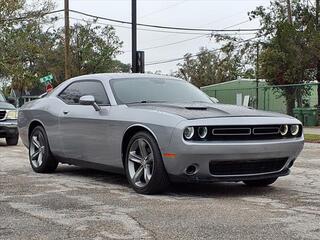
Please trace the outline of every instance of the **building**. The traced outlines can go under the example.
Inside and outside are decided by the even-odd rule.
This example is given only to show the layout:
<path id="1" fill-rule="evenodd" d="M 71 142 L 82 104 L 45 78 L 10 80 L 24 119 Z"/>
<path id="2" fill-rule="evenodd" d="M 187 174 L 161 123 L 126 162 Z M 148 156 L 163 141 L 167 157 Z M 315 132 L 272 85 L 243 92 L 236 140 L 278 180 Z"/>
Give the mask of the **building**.
<path id="1" fill-rule="evenodd" d="M 256 79 L 243 79 L 239 78 L 239 79 L 234 80 L 217 84 L 209 85 L 200 89 L 210 96 L 218 99 L 220 103 L 231 104 L 243 105 L 244 102 L 249 99 L 248 104 L 250 106 L 255 107 L 257 98 L 256 97 Z M 278 89 L 273 87 L 269 85 L 263 80 L 259 80 L 258 95 L 258 109 L 269 111 L 273 111 L 282 113 L 286 113 L 286 102 L 284 97 L 280 94 Z M 304 99 L 304 103 L 312 107 L 317 105 L 317 85 L 313 84 L 308 86 L 308 95 Z M 300 87 L 293 86 L 296 88 L 305 89 L 305 86 L 298 86 Z"/>

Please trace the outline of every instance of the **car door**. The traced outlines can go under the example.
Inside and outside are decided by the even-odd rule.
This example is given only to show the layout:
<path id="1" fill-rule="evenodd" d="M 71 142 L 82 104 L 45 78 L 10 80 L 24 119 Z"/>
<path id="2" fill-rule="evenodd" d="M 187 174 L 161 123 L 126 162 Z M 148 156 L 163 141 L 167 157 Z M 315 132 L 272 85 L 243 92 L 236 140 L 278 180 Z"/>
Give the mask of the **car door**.
<path id="1" fill-rule="evenodd" d="M 59 121 L 59 132 L 60 132 L 63 145 L 64 157 L 75 160 L 80 160 L 108 165 L 112 165 L 106 157 L 109 141 L 108 136 L 108 132 L 110 116 L 110 105 L 109 100 L 102 82 L 95 80 L 81 80 L 72 83 L 57 96 L 64 102 Z M 96 111 L 93 106 L 80 105 L 79 102 L 80 96 L 90 95 L 94 96 L 97 104 L 101 107 L 101 111 Z"/>

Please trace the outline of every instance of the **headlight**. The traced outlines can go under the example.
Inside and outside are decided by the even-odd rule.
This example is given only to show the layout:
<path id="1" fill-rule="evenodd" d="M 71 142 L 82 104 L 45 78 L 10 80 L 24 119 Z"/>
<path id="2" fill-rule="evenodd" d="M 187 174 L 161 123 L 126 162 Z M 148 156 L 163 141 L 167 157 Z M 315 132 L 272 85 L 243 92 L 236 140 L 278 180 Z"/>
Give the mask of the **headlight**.
<path id="1" fill-rule="evenodd" d="M 294 137 L 295 136 L 299 133 L 299 125 L 291 125 L 291 129 L 290 127 L 291 133 Z"/>
<path id="2" fill-rule="evenodd" d="M 198 134 L 201 139 L 204 139 L 207 135 L 207 131 L 208 133 L 207 127 L 199 127 L 198 130 Z"/>
<path id="3" fill-rule="evenodd" d="M 183 134 L 186 139 L 190 140 L 194 135 L 194 127 L 186 127 L 184 130 Z"/>
<path id="4" fill-rule="evenodd" d="M 7 112 L 7 116 L 6 119 L 10 119 L 13 120 L 17 119 L 18 115 L 17 110 L 10 110 Z"/>
<path id="5" fill-rule="evenodd" d="M 280 133 L 283 137 L 284 136 L 288 133 L 289 128 L 288 125 L 281 125 L 280 128 Z"/>

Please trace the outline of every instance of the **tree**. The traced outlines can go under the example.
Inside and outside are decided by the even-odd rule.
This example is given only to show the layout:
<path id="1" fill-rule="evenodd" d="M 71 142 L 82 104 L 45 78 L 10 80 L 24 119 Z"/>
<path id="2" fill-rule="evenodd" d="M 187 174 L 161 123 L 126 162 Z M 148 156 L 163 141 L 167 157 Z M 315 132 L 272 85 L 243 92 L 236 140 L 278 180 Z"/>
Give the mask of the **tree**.
<path id="1" fill-rule="evenodd" d="M 292 1 L 292 22 L 288 21 L 287 8 L 281 1 L 272 1 L 269 8 L 258 7 L 248 15 L 252 18 L 259 18 L 262 27 L 259 34 L 266 37 L 260 57 L 260 71 L 259 75 L 264 78 L 272 85 L 294 84 L 305 83 L 315 80 L 316 63 L 320 56 L 320 37 L 315 27 L 314 8 L 307 6 L 303 1 Z M 303 95 L 308 93 L 308 89 L 292 87 L 276 87 L 277 91 L 286 98 L 287 106 L 287 113 L 292 115 L 296 99 L 301 105 L 301 99 Z"/>
<path id="2" fill-rule="evenodd" d="M 235 53 L 235 49 L 232 42 L 228 42 L 220 51 L 211 51 L 205 48 L 201 48 L 199 53 L 194 57 L 191 53 L 184 55 L 184 61 L 182 64 L 178 64 L 179 68 L 176 75 L 185 79 L 190 82 L 199 87 L 222 82 L 233 80 L 242 75 L 243 71 L 243 67 L 239 53 Z"/>
<path id="3" fill-rule="evenodd" d="M 13 1 L 14 0 L 5 1 L 1 0 L 0 5 L 0 75 L 1 75 L 12 80 L 12 86 L 21 92 L 26 88 L 31 87 L 37 76 L 34 70 L 34 66 L 35 60 L 42 50 L 42 45 L 36 45 L 35 42 L 38 33 L 41 32 L 41 25 L 47 23 L 48 19 L 43 15 L 48 12 L 54 7 L 50 1 L 40 1 L 34 6 L 27 4 L 25 0 L 21 0 Z"/>
<path id="4" fill-rule="evenodd" d="M 121 53 L 122 42 L 120 40 L 116 35 L 114 28 L 110 26 L 103 27 L 97 26 L 93 23 L 85 23 L 84 25 L 78 24 L 72 26 L 70 31 L 71 35 L 70 44 L 72 64 L 71 69 L 71 77 L 92 73 L 115 72 L 130 72 L 130 65 L 124 64 L 114 58 Z M 50 72 L 55 76 L 57 83 L 64 81 L 64 60 L 63 56 L 64 48 L 64 30 L 62 27 L 38 39 L 40 45 L 45 46 L 48 51 L 38 59 L 37 65 L 37 71 L 43 75 L 45 75 Z"/>
<path id="5" fill-rule="evenodd" d="M 63 56 L 64 46 L 64 28 L 54 29 L 54 23 L 58 20 L 55 18 L 45 17 L 44 15 L 53 9 L 53 5 L 48 1 L 43 1 L 34 6 L 28 6 L 24 0 L 12 1 L 14 0 L 6 1 L 0 0 L 0 75 L 8 78 L 12 80 L 12 87 L 22 92 L 27 89 L 32 89 L 36 87 L 43 88 L 38 79 L 50 73 L 54 75 L 57 84 L 64 81 L 64 60 Z M 81 74 L 108 72 L 128 72 L 130 68 L 129 64 L 124 64 L 114 58 L 121 53 L 122 42 L 116 35 L 114 28 L 110 26 L 101 27 L 94 22 L 91 23 L 77 24 L 71 27 L 71 55 L 73 64 L 71 70 L 72 76 L 83 75 Z"/>

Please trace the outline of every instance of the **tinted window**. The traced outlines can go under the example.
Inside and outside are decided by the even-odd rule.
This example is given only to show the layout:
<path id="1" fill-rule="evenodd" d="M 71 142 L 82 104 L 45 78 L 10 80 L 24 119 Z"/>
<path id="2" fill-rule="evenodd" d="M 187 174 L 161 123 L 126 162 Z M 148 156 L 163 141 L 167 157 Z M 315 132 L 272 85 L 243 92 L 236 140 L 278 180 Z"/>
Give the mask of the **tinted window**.
<path id="1" fill-rule="evenodd" d="M 79 100 L 81 96 L 87 95 L 91 95 L 95 97 L 95 100 L 97 104 L 102 105 L 109 105 L 109 101 L 106 94 L 104 87 L 101 82 L 95 81 L 78 81 L 80 82 L 75 82 L 68 86 L 63 92 L 59 94 L 59 96 L 65 103 L 70 104 L 79 104 Z"/>
<path id="2" fill-rule="evenodd" d="M 168 79 L 152 78 L 144 78 L 138 79 L 119 79 L 111 80 L 111 85 L 114 95 L 116 99 L 119 104 L 126 104 L 142 102 L 144 101 L 149 102 L 167 102 L 182 103 L 199 102 L 203 102 L 212 103 L 208 96 L 200 90 L 191 84 L 185 81 L 181 80 Z"/>

